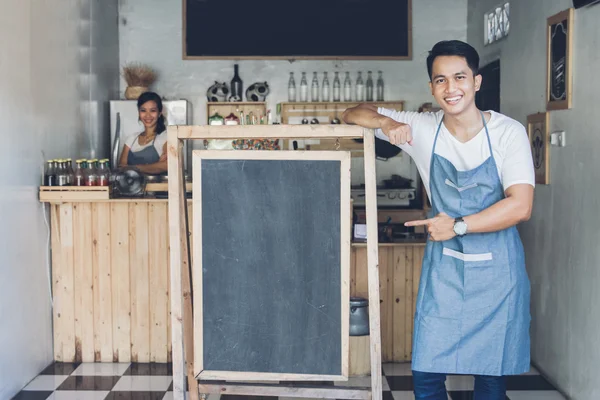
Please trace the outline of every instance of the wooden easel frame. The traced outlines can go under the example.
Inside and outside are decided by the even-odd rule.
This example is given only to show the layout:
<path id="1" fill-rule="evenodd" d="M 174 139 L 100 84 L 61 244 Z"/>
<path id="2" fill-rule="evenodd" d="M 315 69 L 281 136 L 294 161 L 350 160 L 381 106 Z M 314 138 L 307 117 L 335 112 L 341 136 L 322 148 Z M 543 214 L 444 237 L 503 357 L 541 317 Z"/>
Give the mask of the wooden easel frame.
<path id="1" fill-rule="evenodd" d="M 379 276 L 378 259 L 378 232 L 376 195 L 375 140 L 373 131 L 350 125 L 255 125 L 251 126 L 168 126 L 168 170 L 170 179 L 168 183 L 169 197 L 168 203 L 170 243 L 171 312 L 172 334 L 173 387 L 174 399 L 179 400 L 186 398 L 185 383 L 187 378 L 191 400 L 198 399 L 200 393 L 216 393 L 242 395 L 261 395 L 295 397 L 309 397 L 381 400 L 382 392 Z M 320 387 L 305 385 L 299 387 L 283 386 L 276 384 L 215 382 L 199 384 L 194 373 L 194 341 L 191 280 L 190 271 L 191 261 L 189 243 L 189 226 L 185 194 L 183 140 L 235 139 L 239 138 L 253 139 L 264 138 L 291 139 L 322 139 L 363 138 L 365 172 L 369 309 L 371 388 L 358 388 L 334 386 Z"/>

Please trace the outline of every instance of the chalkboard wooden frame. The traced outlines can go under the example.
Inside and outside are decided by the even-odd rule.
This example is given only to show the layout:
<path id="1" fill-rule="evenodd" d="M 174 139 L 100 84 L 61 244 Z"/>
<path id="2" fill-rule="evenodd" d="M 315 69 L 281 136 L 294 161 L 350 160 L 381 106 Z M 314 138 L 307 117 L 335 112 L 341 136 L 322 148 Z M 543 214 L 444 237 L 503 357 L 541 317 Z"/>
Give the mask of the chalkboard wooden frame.
<path id="1" fill-rule="evenodd" d="M 390 56 L 376 55 L 378 56 L 342 55 L 328 55 L 324 56 L 320 55 L 300 55 L 296 54 L 269 56 L 259 55 L 199 55 L 189 54 L 188 47 L 188 0 L 182 0 L 182 60 L 262 60 L 266 59 L 275 60 L 354 60 L 413 60 L 413 54 L 412 12 L 412 0 L 406 0 L 407 12 L 406 42 L 407 49 L 406 54 Z M 212 37 L 206 40 L 218 40 L 219 34 L 217 31 L 215 34 L 216 39 Z M 376 37 L 372 40 L 379 40 Z M 254 6 L 258 8 L 259 4 Z M 332 37 L 328 39 L 334 40 Z M 229 29 L 225 26 L 224 29 Z M 392 40 L 394 39 L 386 38 Z"/>
<path id="2" fill-rule="evenodd" d="M 574 14 L 574 8 L 570 8 L 547 18 L 547 59 L 546 106 L 546 110 L 553 110 L 570 109 L 572 105 L 572 49 Z"/>
<path id="3" fill-rule="evenodd" d="M 193 309 L 194 319 L 194 364 L 195 368 L 194 373 L 198 379 L 205 380 L 283 381 L 287 380 L 340 381 L 347 380 L 349 351 L 349 294 L 350 254 L 351 243 L 350 234 L 350 152 L 332 151 L 244 151 L 196 150 L 192 154 L 194 179 L 193 184 L 193 233 L 194 237 L 192 278 L 194 297 Z M 204 368 L 204 348 L 203 275 L 202 271 L 210 266 L 203 266 L 203 221 L 202 214 L 204 194 L 202 187 L 203 160 L 252 161 L 256 160 L 265 161 L 335 161 L 340 163 L 340 204 L 340 266 L 341 344 L 340 375 L 330 375 L 237 371 L 216 371 Z M 236 192 L 230 194 L 236 197 Z"/>
<path id="4" fill-rule="evenodd" d="M 373 130 L 351 125 L 306 125 L 300 126 L 278 125 L 262 126 L 168 126 L 168 130 L 169 210 L 171 300 L 173 383 L 173 396 L 175 400 L 185 399 L 187 377 L 190 399 L 197 400 L 201 390 L 203 395 L 209 393 L 226 393 L 238 395 L 260 395 L 339 399 L 382 400 L 380 297 L 379 290 L 377 206 L 375 156 L 375 139 Z M 367 250 L 371 384 L 370 388 L 366 387 L 345 387 L 326 385 L 268 384 L 240 382 L 197 381 L 194 372 L 194 349 L 191 274 L 190 268 L 191 262 L 189 247 L 190 234 L 185 193 L 184 163 L 183 144 L 185 140 L 224 139 L 230 138 L 256 138 L 309 139 L 320 138 L 333 139 L 340 138 L 363 139 L 366 194 Z"/>

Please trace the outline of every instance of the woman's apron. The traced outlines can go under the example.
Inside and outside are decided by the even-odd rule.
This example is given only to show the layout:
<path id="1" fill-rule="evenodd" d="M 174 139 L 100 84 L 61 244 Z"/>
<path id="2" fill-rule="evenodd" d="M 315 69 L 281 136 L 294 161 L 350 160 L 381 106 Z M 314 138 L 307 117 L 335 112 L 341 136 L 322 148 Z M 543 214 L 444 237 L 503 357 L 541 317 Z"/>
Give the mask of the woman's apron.
<path id="1" fill-rule="evenodd" d="M 489 233 L 471 233 L 442 242 L 428 240 L 423 261 L 415 316 L 412 369 L 416 371 L 455 374 L 482 375 L 512 375 L 527 372 L 530 366 L 529 312 L 530 288 L 525 266 L 524 250 L 517 230 L 514 226 L 501 231 Z M 504 192 L 493 155 L 488 129 L 482 113 L 490 154 L 489 158 L 476 168 L 466 171 L 458 171 L 450 161 L 434 153 L 443 118 L 437 128 L 431 156 L 430 173 L 431 212 L 434 216 L 443 212 L 454 218 L 476 214 L 503 199 Z"/>
<path id="2" fill-rule="evenodd" d="M 128 154 L 127 163 L 129 166 L 148 164 L 152 164 L 158 162 L 160 158 L 160 156 L 156 149 L 154 145 L 157 136 L 155 136 L 150 146 L 148 146 L 141 150 L 136 152 L 130 150 Z M 139 136 L 134 140 L 139 140 Z"/>

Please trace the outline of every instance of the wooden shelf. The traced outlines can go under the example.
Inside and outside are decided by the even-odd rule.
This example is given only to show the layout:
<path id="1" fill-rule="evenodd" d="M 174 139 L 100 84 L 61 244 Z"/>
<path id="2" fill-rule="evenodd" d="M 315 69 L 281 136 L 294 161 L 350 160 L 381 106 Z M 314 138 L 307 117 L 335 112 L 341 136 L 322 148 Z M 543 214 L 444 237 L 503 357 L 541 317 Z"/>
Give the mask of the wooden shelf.
<path id="1" fill-rule="evenodd" d="M 240 119 L 240 112 L 243 112 L 246 117 L 251 111 L 257 120 L 257 124 L 259 124 L 261 115 L 266 118 L 266 102 L 207 102 L 207 125 L 208 123 L 208 119 L 217 112 L 224 118 L 232 113 Z"/>
<path id="2" fill-rule="evenodd" d="M 317 117 L 328 117 L 329 121 L 336 117 L 341 120 L 341 114 L 347 109 L 364 103 L 373 105 L 379 107 L 383 107 L 400 111 L 404 110 L 404 100 L 399 100 L 395 101 L 369 102 L 286 102 L 280 103 L 281 111 L 281 124 L 289 124 L 290 117 L 305 117 L 309 119 Z"/>
<path id="3" fill-rule="evenodd" d="M 39 197 L 40 201 L 45 202 L 61 200 L 68 201 L 91 200 L 105 200 L 110 199 L 112 191 L 110 186 L 86 186 L 82 187 L 76 186 L 41 186 L 39 189 Z"/>
<path id="4" fill-rule="evenodd" d="M 383 107 L 400 111 L 404 110 L 404 100 L 397 100 L 395 101 L 369 102 L 284 102 L 279 104 L 282 124 L 298 124 L 296 123 L 291 123 L 289 119 L 307 118 L 309 121 L 315 118 L 319 119 L 321 124 L 327 124 L 335 118 L 340 119 L 340 124 L 345 124 L 341 120 L 341 116 L 346 109 L 363 103 L 370 104 L 379 107 Z M 363 145 L 352 140 L 340 140 L 340 146 L 336 150 L 349 151 L 352 153 L 352 157 L 362 157 L 363 153 Z M 334 140 L 322 140 L 311 143 L 306 143 L 306 150 L 335 150 L 337 146 Z M 290 149 L 289 140 L 285 140 L 283 144 L 283 149 Z"/>

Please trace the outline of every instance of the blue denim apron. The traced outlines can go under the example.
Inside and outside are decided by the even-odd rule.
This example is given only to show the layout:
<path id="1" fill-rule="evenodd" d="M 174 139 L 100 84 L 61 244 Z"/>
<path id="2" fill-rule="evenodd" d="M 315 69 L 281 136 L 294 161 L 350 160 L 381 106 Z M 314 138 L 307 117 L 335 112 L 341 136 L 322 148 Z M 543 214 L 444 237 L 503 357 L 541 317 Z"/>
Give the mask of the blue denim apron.
<path id="1" fill-rule="evenodd" d="M 504 230 L 490 233 L 471 233 L 442 242 L 428 241 L 425 250 L 415 313 L 412 369 L 416 371 L 472 375 L 512 375 L 527 372 L 530 366 L 529 311 L 530 287 L 525 265 L 524 249 L 515 226 Z M 475 214 L 491 206 L 504 198 L 504 192 L 493 154 L 486 122 L 481 113 L 491 155 L 479 167 L 466 171 L 458 171 L 451 162 L 434 153 L 443 118 L 437 128 L 432 151 L 430 169 L 430 185 L 432 216 L 444 212 L 453 218 Z"/>
<path id="2" fill-rule="evenodd" d="M 138 165 L 148 164 L 152 164 L 158 162 L 160 158 L 160 156 L 156 149 L 154 145 L 156 137 L 155 136 L 150 146 L 148 146 L 141 150 L 136 152 L 134 152 L 130 149 L 127 160 L 127 164 L 131 166 Z M 134 140 L 139 140 L 139 136 Z"/>

